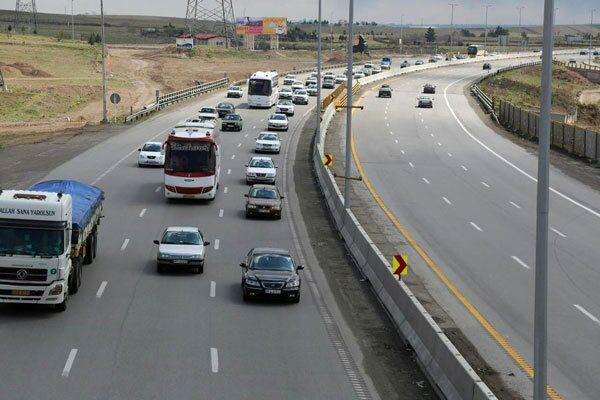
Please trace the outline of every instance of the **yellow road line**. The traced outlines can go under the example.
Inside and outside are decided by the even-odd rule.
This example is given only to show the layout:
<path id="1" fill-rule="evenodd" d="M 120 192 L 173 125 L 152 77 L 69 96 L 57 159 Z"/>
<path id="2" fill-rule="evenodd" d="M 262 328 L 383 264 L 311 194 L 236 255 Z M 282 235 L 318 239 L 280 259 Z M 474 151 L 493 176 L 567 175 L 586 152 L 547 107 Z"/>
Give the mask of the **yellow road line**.
<path id="1" fill-rule="evenodd" d="M 353 158 L 364 183 L 375 200 L 391 221 L 438 277 L 472 315 L 521 368 L 532 380 L 534 376 L 534 370 L 515 348 L 505 339 L 465 296 L 423 249 L 385 204 L 373 187 L 362 166 L 355 146 L 354 135 L 354 129 L 352 129 L 351 144 Z M 551 385 L 548 385 L 547 390 L 549 397 L 553 400 L 561 400 L 560 396 Z M 359 98 L 355 105 L 360 105 L 365 96 L 372 92 L 375 89 L 370 89 L 363 93 Z M 352 108 L 350 112 L 355 112 Z"/>

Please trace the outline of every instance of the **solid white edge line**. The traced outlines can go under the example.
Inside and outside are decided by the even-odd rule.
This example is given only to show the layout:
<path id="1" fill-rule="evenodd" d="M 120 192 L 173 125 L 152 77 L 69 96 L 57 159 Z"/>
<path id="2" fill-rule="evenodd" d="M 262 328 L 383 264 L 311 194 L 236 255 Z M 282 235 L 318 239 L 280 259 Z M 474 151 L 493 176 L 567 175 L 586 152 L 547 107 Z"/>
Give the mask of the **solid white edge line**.
<path id="1" fill-rule="evenodd" d="M 509 201 L 509 203 L 518 209 L 522 209 L 520 208 L 522 207 L 512 201 Z"/>
<path id="2" fill-rule="evenodd" d="M 122 251 L 124 251 L 126 248 L 130 240 L 131 239 L 126 238 L 123 243 L 120 249 Z"/>
<path id="3" fill-rule="evenodd" d="M 551 228 L 552 231 L 560 236 L 564 238 L 568 237 L 563 233 L 554 228 Z"/>
<path id="4" fill-rule="evenodd" d="M 519 258 L 513 255 L 513 256 L 510 257 L 516 262 L 523 267 L 527 269 L 531 269 L 529 265 L 528 265 L 523 261 Z"/>
<path id="5" fill-rule="evenodd" d="M 144 209 L 142 209 L 139 215 L 140 218 L 142 218 L 145 214 L 147 210 L 145 207 Z"/>
<path id="6" fill-rule="evenodd" d="M 447 198 L 443 196 L 444 197 L 442 197 L 445 202 L 449 205 L 453 205 L 452 204 Z"/>
<path id="7" fill-rule="evenodd" d="M 103 281 L 100 285 L 96 294 L 97 299 L 98 298 L 101 298 L 103 294 L 108 283 L 107 281 Z"/>
<path id="8" fill-rule="evenodd" d="M 218 250 L 220 245 L 220 241 L 219 239 L 215 239 L 214 244 L 214 250 Z"/>
<path id="9" fill-rule="evenodd" d="M 483 232 L 483 229 L 478 226 L 478 225 L 471 221 L 470 222 L 470 223 L 473 227 L 474 228 L 479 231 L 482 232 Z"/>
<path id="10" fill-rule="evenodd" d="M 217 348 L 212 348 L 210 349 L 211 359 L 211 369 L 213 373 L 217 373 L 219 368 L 218 353 L 218 352 Z"/>
<path id="11" fill-rule="evenodd" d="M 62 372 L 62 376 L 64 377 L 68 377 L 77 354 L 78 350 L 79 349 L 73 348 L 70 352 Z"/>
<path id="12" fill-rule="evenodd" d="M 457 116 L 454 110 L 450 105 L 447 95 L 447 89 L 459 82 L 472 77 L 480 75 L 481 74 L 476 74 L 476 75 L 464 77 L 449 84 L 444 90 L 444 97 L 446 104 L 454 118 L 464 132 L 476 142 L 499 159 L 514 169 L 533 181 L 537 183 L 537 179 L 516 165 L 499 154 L 473 135 L 462 123 Z M 600 213 L 582 204 L 559 191 L 551 187 L 548 189 L 560 197 L 585 210 L 597 217 L 600 218 Z"/>
<path id="13" fill-rule="evenodd" d="M 211 281 L 210 284 L 210 297 L 214 298 L 216 295 L 216 283 L 215 281 Z"/>
<path id="14" fill-rule="evenodd" d="M 577 304 L 574 304 L 575 309 L 576 308 L 582 313 L 594 322 L 599 325 L 600 325 L 600 320 L 584 308 L 581 306 Z"/>

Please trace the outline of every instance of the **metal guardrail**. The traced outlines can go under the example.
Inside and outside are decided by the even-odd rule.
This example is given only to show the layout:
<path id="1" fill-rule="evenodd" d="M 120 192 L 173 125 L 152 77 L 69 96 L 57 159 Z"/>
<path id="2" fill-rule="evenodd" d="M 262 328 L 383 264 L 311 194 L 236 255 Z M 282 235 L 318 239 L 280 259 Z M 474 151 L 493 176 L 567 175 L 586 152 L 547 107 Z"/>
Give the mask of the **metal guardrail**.
<path id="1" fill-rule="evenodd" d="M 219 80 L 202 84 L 163 95 L 157 97 L 157 101 L 146 106 L 143 109 L 131 114 L 124 119 L 126 123 L 132 122 L 144 117 L 162 108 L 175 102 L 181 101 L 201 94 L 210 92 L 227 86 L 229 82 L 229 78 L 224 78 Z"/>

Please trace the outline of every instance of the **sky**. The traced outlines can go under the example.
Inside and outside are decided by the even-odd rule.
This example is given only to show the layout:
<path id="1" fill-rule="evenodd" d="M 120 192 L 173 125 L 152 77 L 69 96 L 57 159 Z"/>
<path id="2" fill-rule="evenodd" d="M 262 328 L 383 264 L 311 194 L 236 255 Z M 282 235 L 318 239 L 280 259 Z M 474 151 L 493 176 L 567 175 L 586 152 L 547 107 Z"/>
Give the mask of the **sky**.
<path id="1" fill-rule="evenodd" d="M 522 21 L 524 25 L 542 25 L 544 0 L 380 0 L 355 0 L 355 20 L 365 20 L 383 23 L 400 23 L 401 15 L 405 24 L 419 24 L 432 25 L 449 24 L 451 15 L 449 3 L 457 3 L 454 13 L 454 24 L 483 24 L 485 20 L 484 4 L 492 4 L 487 18 L 490 25 L 518 25 L 519 6 L 525 7 L 522 11 Z M 291 20 L 316 18 L 318 0 L 233 0 L 235 16 L 284 16 Z M 125 14 L 185 17 L 187 0 L 104 0 L 105 13 L 110 14 Z M 590 10 L 596 7 L 594 22 L 600 25 L 600 0 L 555 0 L 557 24 L 590 24 Z M 322 0 L 323 8 L 323 19 L 339 20 L 348 18 L 348 0 Z M 38 12 L 64 13 L 66 7 L 70 13 L 71 0 L 36 0 Z M 99 12 L 99 0 L 74 0 L 75 13 Z M 0 9 L 14 9 L 16 0 L 0 0 Z M 206 3 L 221 3 L 217 0 L 202 0 Z"/>

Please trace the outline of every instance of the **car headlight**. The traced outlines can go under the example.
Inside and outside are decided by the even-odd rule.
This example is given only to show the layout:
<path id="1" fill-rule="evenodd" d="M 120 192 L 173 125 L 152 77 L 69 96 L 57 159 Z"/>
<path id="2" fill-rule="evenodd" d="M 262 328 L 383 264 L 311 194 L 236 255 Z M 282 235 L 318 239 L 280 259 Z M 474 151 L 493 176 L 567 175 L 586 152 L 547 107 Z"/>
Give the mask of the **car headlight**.
<path id="1" fill-rule="evenodd" d="M 257 206 L 252 204 L 248 204 L 248 205 L 247 207 L 251 209 L 256 209 L 257 207 Z"/>
<path id="2" fill-rule="evenodd" d="M 247 286 L 260 287 L 260 282 L 259 284 L 258 280 L 250 278 L 245 278 L 245 283 Z"/>
<path id="3" fill-rule="evenodd" d="M 62 293 L 64 289 L 63 284 L 59 283 L 53 288 L 49 291 L 48 295 L 51 296 L 56 296 L 61 294 Z"/>
<path id="4" fill-rule="evenodd" d="M 171 258 L 173 257 L 169 254 L 165 253 L 159 253 L 158 256 L 160 258 L 162 258 L 167 259 Z"/>
<path id="5" fill-rule="evenodd" d="M 271 207 L 271 209 L 276 210 L 280 210 L 281 208 L 281 206 L 277 205 L 275 205 Z"/>
<path id="6" fill-rule="evenodd" d="M 256 174 L 251 172 L 247 172 L 246 175 L 248 177 L 255 177 L 256 175 Z"/>
<path id="7" fill-rule="evenodd" d="M 286 283 L 286 287 L 291 288 L 295 288 L 300 286 L 300 280 L 298 279 L 294 279 L 296 280 L 291 280 Z"/>
<path id="8" fill-rule="evenodd" d="M 192 255 L 188 258 L 197 260 L 199 259 L 202 259 L 203 257 L 202 255 L 198 254 L 194 255 Z"/>
<path id="9" fill-rule="evenodd" d="M 267 177 L 274 177 L 277 175 L 274 173 L 267 173 Z"/>

